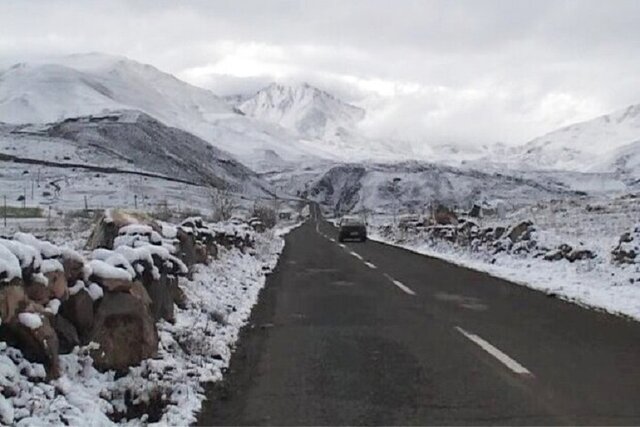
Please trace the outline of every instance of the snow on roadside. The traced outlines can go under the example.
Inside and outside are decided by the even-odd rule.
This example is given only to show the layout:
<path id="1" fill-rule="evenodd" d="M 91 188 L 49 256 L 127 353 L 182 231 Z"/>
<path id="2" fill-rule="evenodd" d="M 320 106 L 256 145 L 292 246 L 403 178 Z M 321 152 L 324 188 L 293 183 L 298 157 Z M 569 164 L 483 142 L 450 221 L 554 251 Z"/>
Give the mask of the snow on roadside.
<path id="1" fill-rule="evenodd" d="M 607 256 L 572 263 L 566 260 L 551 262 L 540 258 L 520 257 L 507 253 L 490 254 L 456 246 L 447 242 L 430 242 L 418 239 L 385 237 L 376 230 L 371 230 L 370 239 L 401 247 L 425 255 L 444 260 L 451 263 L 490 274 L 494 276 L 556 296 L 575 303 L 640 320 L 640 284 L 636 282 L 639 273 L 635 265 L 613 265 Z"/>
<path id="2" fill-rule="evenodd" d="M 158 356 L 130 369 L 127 375 L 117 378 L 113 371 L 101 373 L 94 368 L 89 352 L 91 345 L 75 348 L 72 354 L 60 355 L 61 377 L 48 383 L 44 381 L 46 374 L 42 364 L 28 362 L 18 350 L 0 342 L 0 424 L 24 426 L 33 425 L 85 425 L 104 426 L 116 424 L 112 414 L 126 414 L 117 422 L 127 425 L 186 425 L 194 422 L 205 397 L 203 383 L 220 380 L 224 370 L 229 364 L 233 346 L 238 338 L 240 329 L 247 321 L 266 280 L 266 274 L 273 269 L 284 246 L 283 236 L 295 226 L 287 226 L 256 235 L 255 247 L 245 250 L 219 248 L 218 258 L 207 265 L 197 265 L 191 280 L 181 278 L 181 286 L 186 296 L 187 303 L 184 309 L 176 308 L 176 324 L 161 321 L 157 324 L 160 339 Z M 37 327 L 37 319 L 23 316 L 20 320 L 30 327 Z"/>

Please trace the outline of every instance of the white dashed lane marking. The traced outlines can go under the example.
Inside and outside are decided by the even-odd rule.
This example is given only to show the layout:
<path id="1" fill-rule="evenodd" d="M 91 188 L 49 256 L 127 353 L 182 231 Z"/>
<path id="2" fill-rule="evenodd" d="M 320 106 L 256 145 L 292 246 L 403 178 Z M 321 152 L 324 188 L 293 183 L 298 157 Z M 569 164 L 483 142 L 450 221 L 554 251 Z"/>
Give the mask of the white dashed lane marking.
<path id="1" fill-rule="evenodd" d="M 364 260 L 364 264 L 368 267 L 372 269 L 377 269 L 377 267 L 373 264 L 369 262 L 365 261 Z"/>
<path id="2" fill-rule="evenodd" d="M 412 289 L 405 285 L 401 282 L 397 280 L 396 280 L 387 274 L 385 272 L 385 277 L 393 283 L 393 284 L 404 292 L 410 295 L 415 296 L 416 294 Z"/>
<path id="3" fill-rule="evenodd" d="M 360 260 L 363 261 L 362 255 L 361 257 L 358 253 L 351 251 L 350 254 Z"/>
<path id="4" fill-rule="evenodd" d="M 533 374 L 526 368 L 513 359 L 491 344 L 477 335 L 466 331 L 458 326 L 455 329 L 467 338 L 479 346 L 515 373 L 520 375 L 533 376 Z"/>

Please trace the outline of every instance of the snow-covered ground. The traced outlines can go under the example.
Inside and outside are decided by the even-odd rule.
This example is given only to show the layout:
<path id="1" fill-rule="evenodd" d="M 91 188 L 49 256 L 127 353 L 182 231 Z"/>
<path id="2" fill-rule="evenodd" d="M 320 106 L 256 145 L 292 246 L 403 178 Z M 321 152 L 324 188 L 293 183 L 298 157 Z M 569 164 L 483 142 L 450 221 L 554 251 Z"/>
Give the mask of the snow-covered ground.
<path id="1" fill-rule="evenodd" d="M 203 383 L 220 380 L 224 369 L 228 364 L 241 327 L 246 323 L 266 279 L 266 274 L 274 268 L 284 245 L 283 236 L 298 224 L 289 224 L 256 236 L 255 247 L 244 253 L 238 249 L 219 248 L 218 258 L 209 265 L 199 265 L 190 280 L 183 277 L 180 284 L 187 297 L 187 308 L 177 309 L 175 325 L 162 320 L 158 325 L 160 341 L 159 356 L 130 369 L 127 375 L 118 378 L 113 371 L 101 373 L 94 368 L 89 354 L 90 346 L 78 347 L 70 354 L 60 356 L 62 376 L 50 383 L 44 382 L 45 372 L 42 365 L 26 361 L 17 350 L 0 343 L 0 387 L 4 390 L 0 397 L 0 423 L 20 426 L 43 425 L 111 425 L 115 423 L 109 414 L 122 413 L 128 414 L 117 421 L 129 425 L 151 424 L 166 425 L 184 425 L 193 423 L 204 398 Z M 160 406 L 160 401 L 169 402 Z"/>
<path id="2" fill-rule="evenodd" d="M 622 234 L 633 231 L 640 213 L 640 199 L 633 197 L 618 197 L 610 199 L 590 199 L 537 203 L 507 214 L 503 219 L 488 217 L 474 221 L 481 228 L 501 226 L 509 227 L 526 220 L 531 220 L 536 230 L 533 238 L 540 247 L 555 248 L 564 243 L 576 248 L 588 249 L 595 254 L 595 258 L 572 262 L 566 260 L 548 261 L 529 253 L 514 254 L 507 251 L 498 253 L 485 248 L 475 249 L 471 246 L 464 246 L 437 239 L 430 239 L 419 232 L 404 232 L 394 228 L 392 233 L 384 232 L 380 225 L 394 223 L 391 216 L 376 216 L 371 219 L 371 238 L 477 270 L 584 305 L 640 320 L 640 268 L 635 264 L 620 264 L 613 262 L 611 252 L 617 245 Z"/>

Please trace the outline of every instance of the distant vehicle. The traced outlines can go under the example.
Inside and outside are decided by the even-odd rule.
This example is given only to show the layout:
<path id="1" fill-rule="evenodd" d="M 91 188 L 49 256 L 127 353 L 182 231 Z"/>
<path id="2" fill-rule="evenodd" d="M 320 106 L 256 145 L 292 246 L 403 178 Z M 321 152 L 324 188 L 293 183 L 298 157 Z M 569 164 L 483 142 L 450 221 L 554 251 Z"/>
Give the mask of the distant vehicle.
<path id="1" fill-rule="evenodd" d="M 361 219 L 356 217 L 343 217 L 339 223 L 339 229 L 338 238 L 339 242 L 343 242 L 348 239 L 357 240 L 363 242 L 367 240 L 367 233 L 366 226 L 365 222 Z"/>

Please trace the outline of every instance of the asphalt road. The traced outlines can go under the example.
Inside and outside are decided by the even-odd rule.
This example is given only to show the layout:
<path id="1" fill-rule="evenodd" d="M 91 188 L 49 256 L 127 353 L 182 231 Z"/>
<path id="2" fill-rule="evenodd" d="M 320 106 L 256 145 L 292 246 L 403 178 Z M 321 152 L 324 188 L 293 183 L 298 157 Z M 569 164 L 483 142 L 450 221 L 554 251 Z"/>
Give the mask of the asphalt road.
<path id="1" fill-rule="evenodd" d="M 251 318 L 250 325 L 244 329 L 224 383 L 211 387 L 198 423 L 205 425 L 330 425 L 555 424 L 640 424 L 640 324 L 571 304 L 484 274 L 376 242 L 337 244 L 336 231 L 329 223 L 313 219 L 291 233 L 277 268 L 269 278 Z"/>

